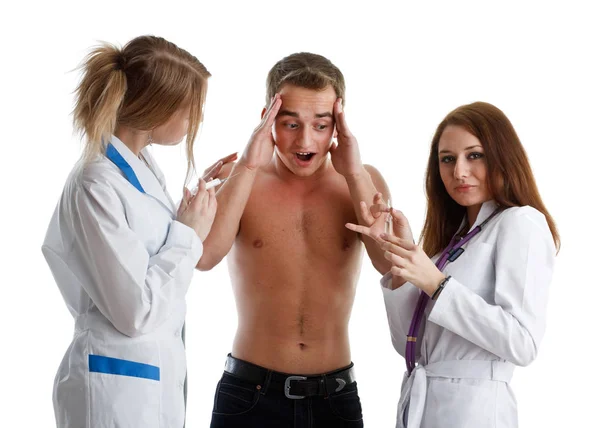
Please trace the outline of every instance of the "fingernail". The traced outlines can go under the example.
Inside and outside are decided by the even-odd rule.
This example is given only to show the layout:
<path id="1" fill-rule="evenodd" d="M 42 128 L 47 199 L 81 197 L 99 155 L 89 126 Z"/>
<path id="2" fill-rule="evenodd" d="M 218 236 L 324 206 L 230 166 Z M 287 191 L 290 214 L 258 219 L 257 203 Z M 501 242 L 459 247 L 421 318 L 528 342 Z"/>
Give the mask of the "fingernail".
<path id="1" fill-rule="evenodd" d="M 387 239 L 387 234 L 385 233 L 381 233 L 380 236 L 380 238 L 385 239 Z"/>

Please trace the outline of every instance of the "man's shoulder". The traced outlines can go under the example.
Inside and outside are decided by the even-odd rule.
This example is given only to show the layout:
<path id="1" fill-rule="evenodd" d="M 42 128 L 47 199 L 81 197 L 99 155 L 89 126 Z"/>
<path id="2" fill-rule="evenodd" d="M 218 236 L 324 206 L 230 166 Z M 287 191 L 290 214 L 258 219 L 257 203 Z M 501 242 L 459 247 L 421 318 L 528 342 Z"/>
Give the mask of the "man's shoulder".
<path id="1" fill-rule="evenodd" d="M 368 164 L 363 164 L 363 166 L 368 173 L 373 177 L 373 175 L 375 175 L 380 177 L 382 176 L 378 169 L 372 165 Z"/>
<path id="2" fill-rule="evenodd" d="M 385 196 L 390 194 L 388 186 L 383 176 L 378 169 L 371 165 L 367 164 L 363 164 L 363 166 L 370 176 L 374 186 L 378 191 L 383 193 Z"/>

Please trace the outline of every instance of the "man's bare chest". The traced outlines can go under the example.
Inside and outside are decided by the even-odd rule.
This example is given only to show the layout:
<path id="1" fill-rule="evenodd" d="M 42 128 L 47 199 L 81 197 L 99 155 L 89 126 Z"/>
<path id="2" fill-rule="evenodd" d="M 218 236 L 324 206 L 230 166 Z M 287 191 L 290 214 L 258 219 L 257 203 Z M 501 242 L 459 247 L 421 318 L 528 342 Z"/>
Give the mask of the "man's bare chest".
<path id="1" fill-rule="evenodd" d="M 356 217 L 348 190 L 342 186 L 334 186 L 314 192 L 299 194 L 278 187 L 258 186 L 252 191 L 241 220 L 239 242 L 254 248 L 269 251 L 294 253 L 307 251 L 314 255 L 332 255 L 349 251 L 360 245 L 356 233 L 345 228 L 346 222 L 356 222 Z"/>

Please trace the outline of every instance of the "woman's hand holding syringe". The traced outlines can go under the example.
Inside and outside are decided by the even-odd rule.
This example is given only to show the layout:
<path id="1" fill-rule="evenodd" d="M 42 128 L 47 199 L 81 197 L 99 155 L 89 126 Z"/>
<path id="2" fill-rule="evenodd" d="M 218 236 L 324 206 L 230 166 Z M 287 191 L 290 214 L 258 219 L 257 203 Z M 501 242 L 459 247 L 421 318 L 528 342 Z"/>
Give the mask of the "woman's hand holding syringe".
<path id="1" fill-rule="evenodd" d="M 226 177 L 222 179 L 217 178 L 209 181 L 206 184 L 205 188 L 208 190 L 212 188 L 220 185 L 224 183 L 231 178 L 239 174 L 235 174 L 229 177 Z M 195 196 L 198 190 L 198 186 L 196 186 L 191 192 L 193 196 Z"/>

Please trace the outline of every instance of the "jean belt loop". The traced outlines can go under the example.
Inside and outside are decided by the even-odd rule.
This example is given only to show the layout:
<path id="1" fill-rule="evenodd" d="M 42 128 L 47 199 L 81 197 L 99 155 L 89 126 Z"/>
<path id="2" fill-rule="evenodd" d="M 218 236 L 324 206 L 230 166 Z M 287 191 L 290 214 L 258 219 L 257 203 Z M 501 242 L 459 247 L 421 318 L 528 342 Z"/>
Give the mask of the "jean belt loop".
<path id="1" fill-rule="evenodd" d="M 327 399 L 329 398 L 331 392 L 330 391 L 328 387 L 327 377 L 324 373 L 322 376 L 321 374 L 321 381 L 325 390 L 325 394 L 324 398 Z"/>
<path id="2" fill-rule="evenodd" d="M 261 389 L 260 394 L 265 395 L 266 395 L 268 389 L 270 384 L 272 372 L 274 372 L 272 370 L 268 370 L 267 374 L 264 380 L 263 379 L 264 384 Z"/>

